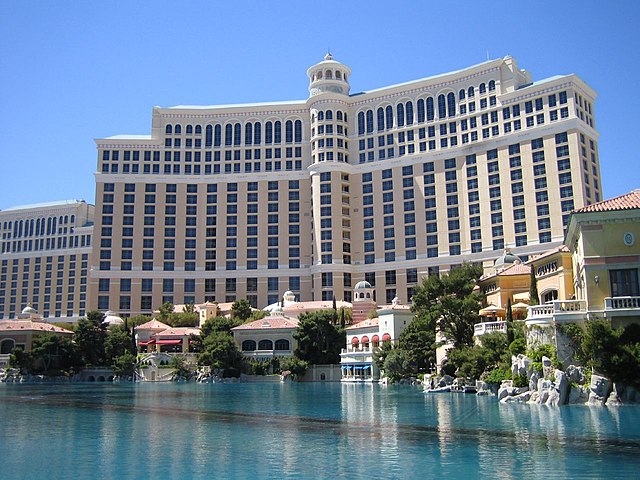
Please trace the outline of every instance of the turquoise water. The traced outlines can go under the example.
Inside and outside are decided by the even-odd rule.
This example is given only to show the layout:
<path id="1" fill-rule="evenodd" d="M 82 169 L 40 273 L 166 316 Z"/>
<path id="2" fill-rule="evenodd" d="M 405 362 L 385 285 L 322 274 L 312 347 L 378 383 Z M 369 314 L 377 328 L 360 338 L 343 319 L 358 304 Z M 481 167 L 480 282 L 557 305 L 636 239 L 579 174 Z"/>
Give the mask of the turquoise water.
<path id="1" fill-rule="evenodd" d="M 385 387 L 376 385 L 288 384 L 170 384 L 0 385 L 0 479 L 102 478 L 107 479 L 177 479 L 210 478 L 216 479 L 451 478 L 638 478 L 640 467 L 640 407 L 596 408 L 577 406 L 558 408 L 523 405 L 499 405 L 495 398 L 458 394 L 425 394 L 413 387 Z"/>

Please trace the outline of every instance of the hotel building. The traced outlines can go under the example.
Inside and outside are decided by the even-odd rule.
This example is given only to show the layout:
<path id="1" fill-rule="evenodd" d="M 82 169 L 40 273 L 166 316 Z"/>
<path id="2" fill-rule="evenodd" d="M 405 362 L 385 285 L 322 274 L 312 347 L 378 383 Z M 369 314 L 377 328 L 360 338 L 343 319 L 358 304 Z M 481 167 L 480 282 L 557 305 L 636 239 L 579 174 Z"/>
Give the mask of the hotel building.
<path id="1" fill-rule="evenodd" d="M 574 74 L 553 77 L 536 82 L 509 57 L 490 61 L 458 71 L 350 95 L 351 69 L 329 56 L 307 70 L 310 98 L 298 101 L 238 105 L 153 107 L 151 135 L 121 135 L 97 140 L 96 219 L 90 290 L 90 309 L 114 310 L 123 315 L 148 314 L 167 300 L 177 304 L 230 301 L 246 298 L 259 309 L 278 301 L 283 291 L 291 290 L 300 301 L 337 299 L 352 302 L 353 285 L 362 280 L 374 286 L 377 303 L 408 302 L 421 276 L 448 270 L 464 262 L 490 263 L 507 247 L 524 260 L 561 244 L 570 211 L 601 200 L 601 180 L 593 107 L 595 92 Z"/>
<path id="2" fill-rule="evenodd" d="M 75 322 L 86 315 L 88 303 L 87 296 L 93 226 L 94 206 L 80 200 L 70 200 L 10 208 L 0 212 L 0 319 L 15 319 L 27 306 L 37 312 L 46 322 Z"/>

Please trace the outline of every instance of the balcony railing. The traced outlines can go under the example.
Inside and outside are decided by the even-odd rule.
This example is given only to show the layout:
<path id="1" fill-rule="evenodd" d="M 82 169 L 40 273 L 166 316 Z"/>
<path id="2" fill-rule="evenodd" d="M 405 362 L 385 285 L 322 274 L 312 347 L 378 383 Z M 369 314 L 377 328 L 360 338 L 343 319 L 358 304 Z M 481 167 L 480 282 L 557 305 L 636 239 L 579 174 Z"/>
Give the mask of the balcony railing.
<path id="1" fill-rule="evenodd" d="M 485 322 L 479 323 L 474 325 L 474 336 L 481 336 L 485 334 L 497 332 L 507 333 L 506 321 L 496 321 L 494 322 Z"/>
<path id="2" fill-rule="evenodd" d="M 636 309 L 640 309 L 640 297 L 635 297 L 627 296 L 625 297 L 609 297 L 605 298 L 605 310 L 621 310 Z"/>
<path id="3" fill-rule="evenodd" d="M 528 314 L 526 320 L 528 325 L 541 323 L 544 324 L 549 324 L 553 321 L 568 322 L 584 319 L 587 312 L 587 303 L 583 300 L 557 300 L 545 304 L 528 307 Z"/>
<path id="4" fill-rule="evenodd" d="M 377 347 L 374 347 L 372 343 L 364 345 L 365 344 L 354 345 L 350 345 L 345 349 L 341 349 L 341 354 L 365 354 L 367 353 L 372 354 Z"/>

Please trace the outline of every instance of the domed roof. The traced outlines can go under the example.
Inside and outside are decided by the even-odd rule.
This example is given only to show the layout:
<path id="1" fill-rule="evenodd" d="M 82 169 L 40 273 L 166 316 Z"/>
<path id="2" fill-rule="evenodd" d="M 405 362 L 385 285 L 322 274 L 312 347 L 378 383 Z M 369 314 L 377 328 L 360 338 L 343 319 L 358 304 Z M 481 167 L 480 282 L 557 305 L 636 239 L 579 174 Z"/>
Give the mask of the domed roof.
<path id="1" fill-rule="evenodd" d="M 288 297 L 295 296 L 295 295 L 292 291 L 288 290 L 283 294 L 284 297 Z"/>
<path id="2" fill-rule="evenodd" d="M 115 312 L 111 311 L 107 311 L 104 318 L 103 323 L 105 323 L 109 326 L 116 325 L 120 325 L 124 323 L 124 321 L 121 317 L 117 316 Z"/>
<path id="3" fill-rule="evenodd" d="M 494 268 L 498 269 L 499 268 L 503 268 L 518 262 L 519 264 L 522 260 L 516 255 L 512 253 L 509 249 L 505 249 L 502 255 L 495 260 L 494 264 Z"/>
<path id="4" fill-rule="evenodd" d="M 28 305 L 22 310 L 22 314 L 35 314 L 37 313 L 35 309 L 32 307 Z"/>
<path id="5" fill-rule="evenodd" d="M 370 289 L 372 288 L 371 284 L 367 281 L 361 281 L 357 283 L 354 288 L 357 290 L 360 289 Z"/>

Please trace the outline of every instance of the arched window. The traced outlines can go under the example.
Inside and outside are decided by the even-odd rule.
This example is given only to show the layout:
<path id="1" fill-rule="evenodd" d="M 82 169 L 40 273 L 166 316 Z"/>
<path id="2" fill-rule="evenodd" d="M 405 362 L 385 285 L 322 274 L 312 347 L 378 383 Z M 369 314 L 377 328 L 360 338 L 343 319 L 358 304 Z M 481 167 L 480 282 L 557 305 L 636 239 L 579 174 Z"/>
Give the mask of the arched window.
<path id="1" fill-rule="evenodd" d="M 57 231 L 57 221 L 56 217 L 53 217 L 52 226 L 52 231 L 51 233 L 55 235 Z"/>
<path id="2" fill-rule="evenodd" d="M 332 71 L 330 70 L 326 70 L 325 73 L 325 78 L 328 79 L 332 79 Z"/>
<path id="3" fill-rule="evenodd" d="M 558 299 L 558 291 L 556 290 L 551 290 L 542 294 L 542 303 L 548 303 Z"/>
<path id="4" fill-rule="evenodd" d="M 324 119 L 324 112 L 322 111 L 318 111 L 318 121 L 323 121 Z"/>
<path id="5" fill-rule="evenodd" d="M 221 146 L 222 136 L 222 128 L 220 124 L 216 124 L 214 128 L 214 147 L 218 147 Z"/>
<path id="6" fill-rule="evenodd" d="M 459 100 L 461 101 L 465 99 L 466 95 L 466 93 L 464 89 L 461 89 L 459 92 Z"/>
<path id="7" fill-rule="evenodd" d="M 233 141 L 233 125 L 229 123 L 225 127 L 225 145 L 232 145 Z"/>
<path id="8" fill-rule="evenodd" d="M 491 92 L 495 91 L 495 82 L 494 80 L 490 80 L 488 84 L 488 90 Z"/>
<path id="9" fill-rule="evenodd" d="M 448 116 L 450 117 L 454 117 L 456 113 L 455 96 L 454 92 L 450 92 L 447 96 L 447 102 Z"/>
<path id="10" fill-rule="evenodd" d="M 427 121 L 433 121 L 435 116 L 434 107 L 434 102 L 433 97 L 428 97 L 426 100 Z"/>
<path id="11" fill-rule="evenodd" d="M 49 235 L 51 234 L 52 226 L 52 218 L 50 217 L 48 217 L 47 222 L 47 227 L 46 234 Z M 14 235 L 15 237 L 15 232 Z"/>
<path id="12" fill-rule="evenodd" d="M 343 115 L 342 111 L 338 110 L 336 113 L 336 119 L 340 121 L 344 120 L 343 119 Z"/>
<path id="13" fill-rule="evenodd" d="M 373 111 L 369 109 L 366 113 L 366 129 L 367 133 L 372 133 L 374 129 L 373 126 Z"/>
<path id="14" fill-rule="evenodd" d="M 73 225 L 75 221 L 75 215 L 71 215 L 70 220 L 70 221 Z"/>
<path id="15" fill-rule="evenodd" d="M 201 135 L 202 133 L 202 126 L 200 125 L 196 125 L 195 130 L 195 134 L 197 135 Z"/>
<path id="16" fill-rule="evenodd" d="M 294 139 L 295 143 L 301 143 L 302 141 L 302 121 L 300 120 L 296 120 L 294 126 Z"/>
<path id="17" fill-rule="evenodd" d="M 264 339 L 259 341 L 258 346 L 258 350 L 273 350 L 273 342 L 268 339 Z"/>
<path id="18" fill-rule="evenodd" d="M 174 134 L 178 135 L 181 134 L 181 126 L 180 124 L 176 124 L 174 128 Z"/>
<path id="19" fill-rule="evenodd" d="M 316 78 L 318 79 L 322 79 L 323 77 L 322 71 L 320 69 L 316 74 Z"/>
<path id="20" fill-rule="evenodd" d="M 328 120 L 332 120 L 333 118 L 333 114 L 332 110 L 327 110 L 325 113 L 325 119 Z"/>
<path id="21" fill-rule="evenodd" d="M 419 99 L 417 102 L 417 107 L 418 123 L 423 123 L 425 120 L 425 106 L 424 99 Z"/>
<path id="22" fill-rule="evenodd" d="M 256 349 L 256 342 L 253 340 L 246 340 L 242 342 L 242 351 L 255 351 Z"/>
<path id="23" fill-rule="evenodd" d="M 336 79 L 341 79 L 342 76 L 340 71 L 339 70 L 335 72 L 335 75 Z"/>
<path id="24" fill-rule="evenodd" d="M 277 120 L 274 124 L 274 143 L 279 144 L 277 143 L 281 143 L 281 122 Z"/>
<path id="25" fill-rule="evenodd" d="M 411 101 L 407 101 L 405 105 L 406 123 L 408 125 L 412 125 L 414 120 L 413 104 Z"/>
<path id="26" fill-rule="evenodd" d="M 249 122 L 245 124 L 245 145 L 251 145 L 253 140 L 253 124 Z"/>
<path id="27" fill-rule="evenodd" d="M 486 87 L 485 83 L 481 83 L 479 86 L 479 93 L 482 94 L 486 93 Z"/>
<path id="28" fill-rule="evenodd" d="M 438 96 L 438 118 L 442 119 L 446 117 L 446 101 L 445 96 L 442 94 Z"/>
<path id="29" fill-rule="evenodd" d="M 172 134 L 172 126 L 171 124 L 167 124 L 165 128 L 165 134 L 169 134 L 168 135 Z"/>
<path id="30" fill-rule="evenodd" d="M 391 106 L 387 106 L 385 110 L 386 120 L 386 129 L 390 129 L 393 128 L 394 124 L 393 117 L 394 119 L 393 113 L 393 109 Z"/>
<path id="31" fill-rule="evenodd" d="M 377 130 L 379 131 L 383 131 L 384 129 L 384 110 L 381 106 L 377 110 Z"/>
<path id="32" fill-rule="evenodd" d="M 254 125 L 254 144 L 256 145 L 260 145 L 261 143 L 261 123 L 259 122 L 255 122 Z"/>
<path id="33" fill-rule="evenodd" d="M 292 143 L 293 141 L 293 123 L 291 120 L 287 120 L 285 124 L 285 142 L 288 143 Z"/>
<path id="34" fill-rule="evenodd" d="M 289 340 L 285 339 L 280 339 L 275 341 L 275 350 L 278 351 L 286 351 L 290 350 L 290 344 Z"/>
<path id="35" fill-rule="evenodd" d="M 37 219 L 36 224 L 36 230 L 35 232 L 36 236 L 40 235 L 41 221 L 41 219 Z"/>
<path id="36" fill-rule="evenodd" d="M 475 96 L 475 93 L 473 85 L 468 88 L 467 95 L 470 99 L 471 98 Z"/>
<path id="37" fill-rule="evenodd" d="M 240 145 L 241 143 L 241 124 L 237 122 L 234 126 L 234 145 Z"/>
<path id="38" fill-rule="evenodd" d="M 186 126 L 186 134 L 193 134 L 193 126 L 189 124 L 189 125 Z"/>
<path id="39" fill-rule="evenodd" d="M 273 124 L 270 120 L 266 123 L 265 132 L 265 143 L 268 144 L 272 144 L 273 142 Z"/>
<path id="40" fill-rule="evenodd" d="M 364 111 L 363 113 L 362 111 L 358 113 L 358 135 L 364 135 L 365 131 L 365 124 Z"/>
<path id="41" fill-rule="evenodd" d="M 398 127 L 400 127 L 404 126 L 405 121 L 404 110 L 404 105 L 401 103 L 399 103 L 396 108 L 397 116 L 397 123 Z"/>
<path id="42" fill-rule="evenodd" d="M 386 342 L 391 340 L 391 337 L 389 333 L 385 333 L 384 335 L 383 333 L 382 340 L 384 342 Z"/>

